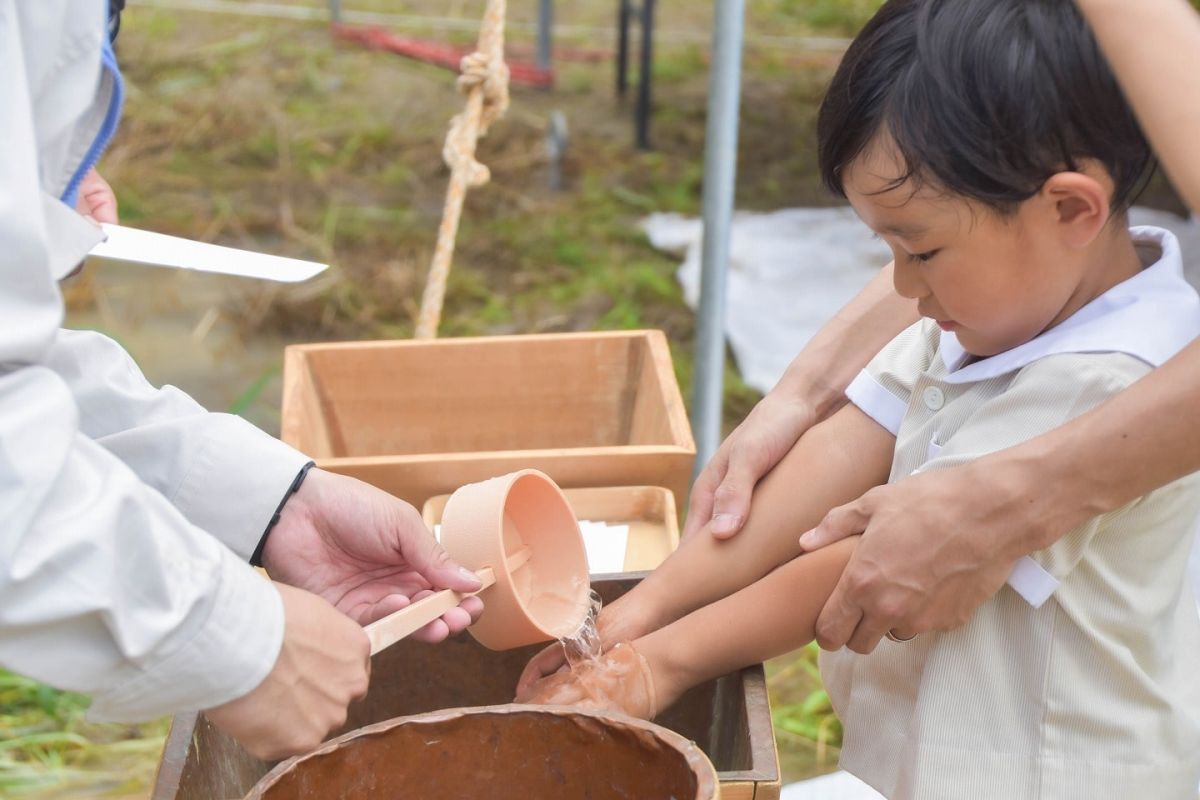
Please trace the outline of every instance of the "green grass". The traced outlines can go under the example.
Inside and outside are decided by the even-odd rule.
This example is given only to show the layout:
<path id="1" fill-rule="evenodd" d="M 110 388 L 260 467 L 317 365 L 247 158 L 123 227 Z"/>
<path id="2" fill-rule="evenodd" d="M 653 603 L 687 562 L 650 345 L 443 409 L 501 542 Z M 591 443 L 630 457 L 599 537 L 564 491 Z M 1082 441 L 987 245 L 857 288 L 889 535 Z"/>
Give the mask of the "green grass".
<path id="1" fill-rule="evenodd" d="M 89 700 L 79 695 L 56 690 L 21 676 L 0 670 L 0 797 L 69 796 L 117 797 L 146 792 L 166 731 L 166 720 L 137 726 L 90 724 L 83 718 Z"/>
<path id="2" fill-rule="evenodd" d="M 827 772 L 836 765 L 842 734 L 840 722 L 833 711 L 827 694 L 822 686 L 817 661 L 819 650 L 814 643 L 790 655 L 774 660 L 767 665 L 768 684 L 772 703 L 772 716 L 784 772 L 793 780 Z"/>

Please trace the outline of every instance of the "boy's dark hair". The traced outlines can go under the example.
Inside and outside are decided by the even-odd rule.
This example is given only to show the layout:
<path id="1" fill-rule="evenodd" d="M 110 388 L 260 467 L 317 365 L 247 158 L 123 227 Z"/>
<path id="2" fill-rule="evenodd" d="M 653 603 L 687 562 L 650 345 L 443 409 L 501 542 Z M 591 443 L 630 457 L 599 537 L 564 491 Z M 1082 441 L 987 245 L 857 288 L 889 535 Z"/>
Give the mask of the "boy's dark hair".
<path id="1" fill-rule="evenodd" d="M 1134 116 L 1087 25 L 1071 0 L 889 0 L 854 40 L 837 70 L 821 108 L 818 122 L 819 160 L 823 183 L 844 198 L 843 173 L 880 131 L 887 130 L 896 144 L 908 171 L 898 180 L 931 181 L 945 190 L 975 199 L 1006 215 L 1038 192 L 1046 180 L 1058 171 L 1075 170 L 1080 159 L 1096 159 L 1114 179 L 1113 211 L 1120 214 L 1130 206 L 1153 170 L 1154 158 Z"/>

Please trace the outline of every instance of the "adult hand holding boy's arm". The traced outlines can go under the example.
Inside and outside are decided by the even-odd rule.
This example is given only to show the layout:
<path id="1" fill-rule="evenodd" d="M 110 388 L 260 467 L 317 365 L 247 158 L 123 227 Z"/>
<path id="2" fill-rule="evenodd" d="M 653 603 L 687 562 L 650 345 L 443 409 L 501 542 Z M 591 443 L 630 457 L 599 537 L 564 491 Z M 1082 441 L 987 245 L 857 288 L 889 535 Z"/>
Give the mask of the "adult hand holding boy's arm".
<path id="1" fill-rule="evenodd" d="M 481 587 L 477 575 L 454 563 L 429 532 L 414 507 L 363 481 L 313 468 L 284 507 L 262 550 L 262 563 L 272 578 L 313 592 L 359 623 L 366 624 L 400 609 L 438 589 L 447 588 L 462 592 L 475 592 Z M 478 597 L 470 597 L 413 636 L 435 643 L 470 626 L 484 608 Z"/>
<path id="2" fill-rule="evenodd" d="M 837 410 L 846 401 L 843 392 L 852 379 L 885 344 L 918 318 L 914 303 L 895 294 L 893 287 L 891 263 L 819 331 L 795 359 L 777 385 L 722 444 L 693 484 L 683 536 L 685 540 L 707 526 L 717 538 L 728 538 L 740 531 L 749 515 L 751 498 L 756 485 L 791 449 L 805 431 Z"/>
<path id="3" fill-rule="evenodd" d="M 870 653 L 889 629 L 899 636 L 957 628 L 1003 585 L 1017 558 L 1049 546 L 1074 527 L 1200 468 L 1200 429 L 1195 412 L 1200 405 L 1200 344 L 1198 340 L 1158 369 L 1093 410 L 1044 435 L 949 470 L 924 473 L 869 491 L 856 501 L 833 509 L 800 543 L 810 550 L 851 535 L 865 534 L 817 623 L 817 640 L 824 649 L 845 647 Z"/>

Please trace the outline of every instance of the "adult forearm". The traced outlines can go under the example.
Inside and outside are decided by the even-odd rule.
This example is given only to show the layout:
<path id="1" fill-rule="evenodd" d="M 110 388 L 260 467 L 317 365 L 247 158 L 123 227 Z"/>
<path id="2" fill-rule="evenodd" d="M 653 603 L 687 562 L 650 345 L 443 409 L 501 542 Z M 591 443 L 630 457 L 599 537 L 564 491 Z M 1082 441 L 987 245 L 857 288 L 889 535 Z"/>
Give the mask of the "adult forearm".
<path id="1" fill-rule="evenodd" d="M 773 393 L 788 396 L 799 396 L 808 399 L 823 417 L 843 403 L 843 391 L 863 367 L 895 336 L 918 319 L 915 304 L 895 293 L 892 280 L 893 265 L 889 264 L 854 298 L 835 315 L 810 341 L 790 365 Z"/>
<path id="2" fill-rule="evenodd" d="M 1014 521 L 1010 528 L 1021 540 L 1013 542 L 1013 553 L 1022 554 L 1046 547 L 1075 526 L 1096 515 L 1111 511 L 1157 488 L 1200 469 L 1200 339 L 1158 369 L 1092 411 L 1055 430 L 1012 449 L 999 452 L 965 466 L 979 479 L 999 488 L 996 495 L 1009 498 L 1007 511 Z"/>
<path id="3" fill-rule="evenodd" d="M 1200 160 L 1195 141 L 1200 132 L 1200 15 L 1184 0 L 1076 0 L 1094 31 L 1144 129 L 1176 187 L 1192 210 L 1200 212 Z"/>

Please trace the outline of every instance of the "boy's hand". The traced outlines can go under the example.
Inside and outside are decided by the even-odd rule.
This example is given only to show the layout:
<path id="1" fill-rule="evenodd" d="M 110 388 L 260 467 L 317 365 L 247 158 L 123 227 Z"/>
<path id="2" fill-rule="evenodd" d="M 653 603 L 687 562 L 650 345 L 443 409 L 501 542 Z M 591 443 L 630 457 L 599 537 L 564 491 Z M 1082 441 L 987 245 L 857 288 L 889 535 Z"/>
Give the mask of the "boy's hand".
<path id="1" fill-rule="evenodd" d="M 204 712 L 210 722 L 240 742 L 252 755 L 263 760 L 275 760 L 311 750 L 331 731 L 345 722 L 348 703 L 366 694 L 370 668 L 370 642 L 361 627 L 320 598 L 305 591 L 275 583 L 284 604 L 285 622 L 284 640 L 275 665 L 264 681 L 247 695 Z"/>
<path id="2" fill-rule="evenodd" d="M 525 667 L 519 679 L 515 692 L 518 698 L 524 695 L 528 695 L 534 685 L 566 668 L 567 663 L 564 645 L 560 642 L 555 642 L 548 645 L 531 659 Z"/>
<path id="3" fill-rule="evenodd" d="M 622 713 L 644 719 L 652 719 L 657 713 L 656 678 L 645 658 L 628 642 L 618 644 L 598 659 L 586 661 L 572 670 L 559 672 L 534 683 L 517 692 L 516 703 L 575 706 L 581 708 Z"/>
<path id="4" fill-rule="evenodd" d="M 618 642 L 634 640 L 651 632 L 654 627 L 647 618 L 637 612 L 644 611 L 622 598 L 602 610 L 597 621 L 597 627 L 602 653 L 606 653 Z M 532 658 L 521 674 L 516 691 L 518 696 L 528 692 L 535 683 L 564 670 L 568 666 L 563 644 L 556 642 L 549 645 Z"/>

